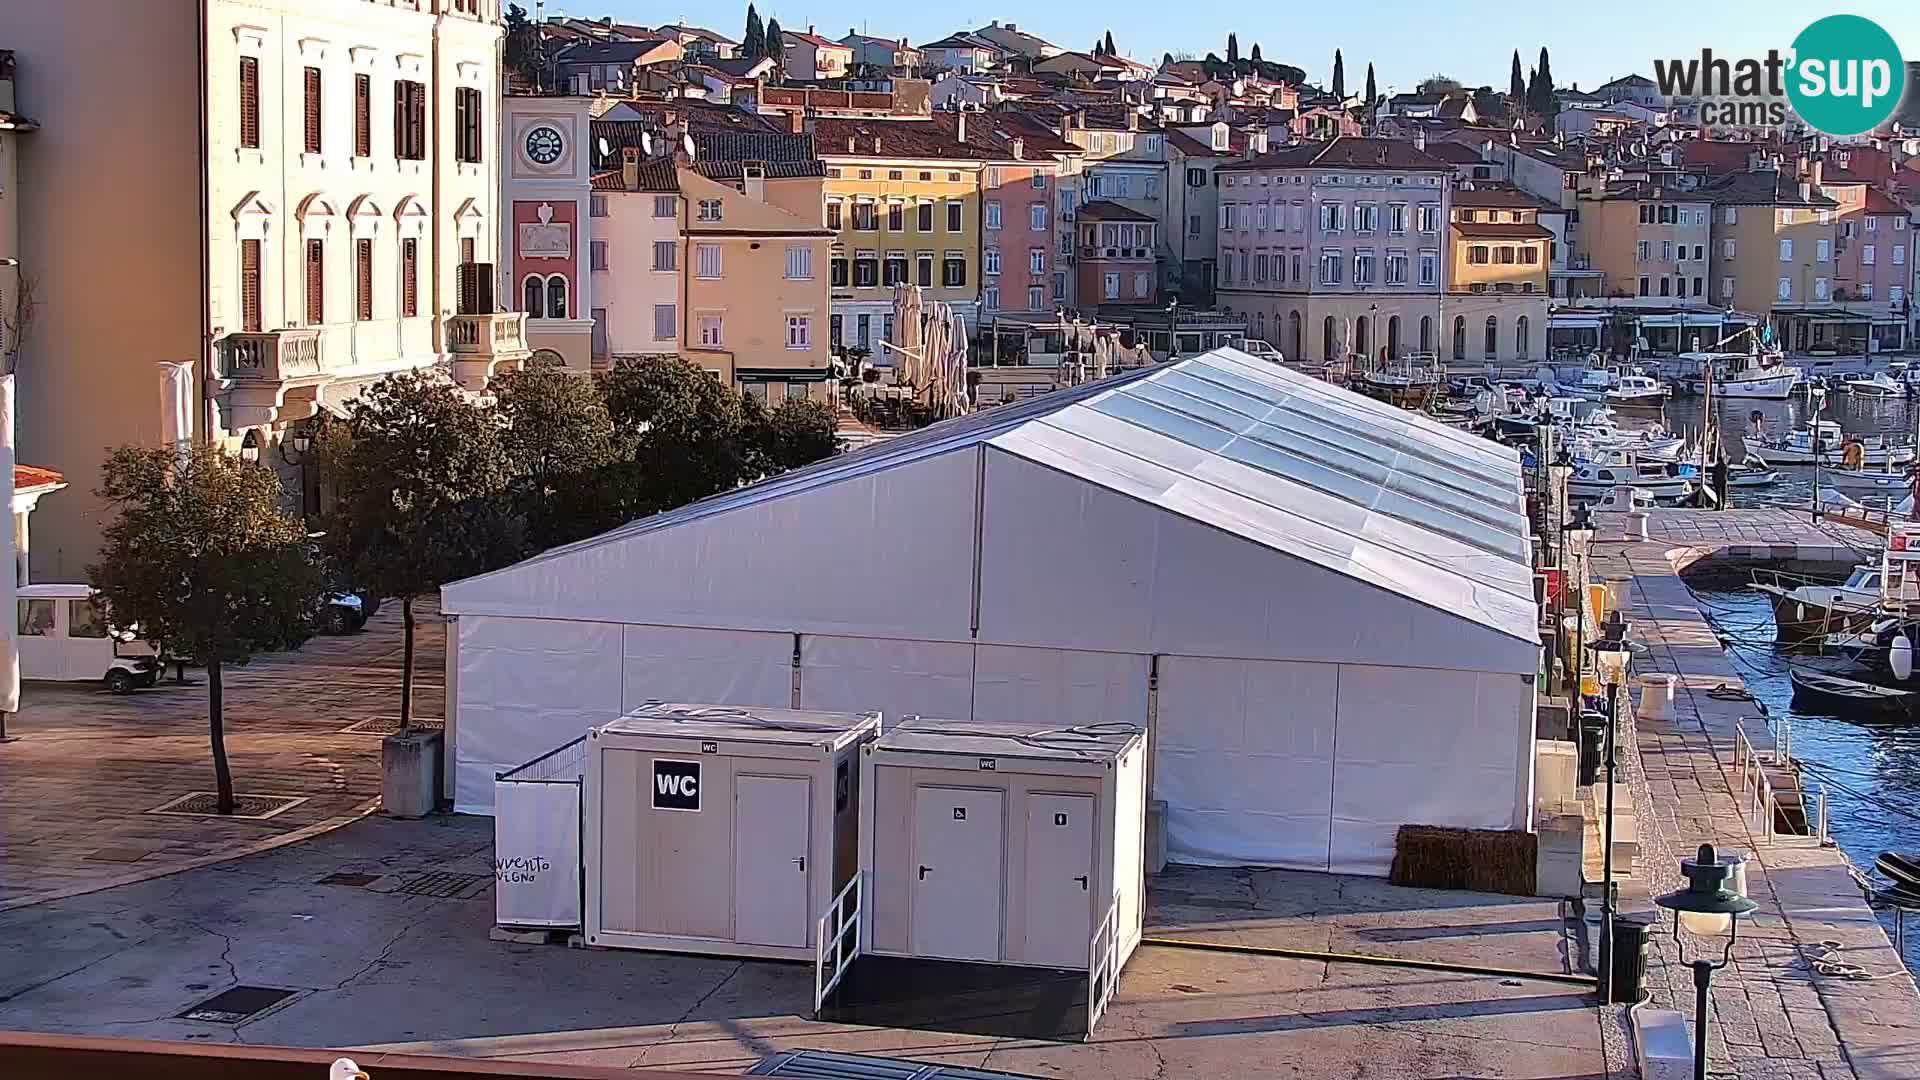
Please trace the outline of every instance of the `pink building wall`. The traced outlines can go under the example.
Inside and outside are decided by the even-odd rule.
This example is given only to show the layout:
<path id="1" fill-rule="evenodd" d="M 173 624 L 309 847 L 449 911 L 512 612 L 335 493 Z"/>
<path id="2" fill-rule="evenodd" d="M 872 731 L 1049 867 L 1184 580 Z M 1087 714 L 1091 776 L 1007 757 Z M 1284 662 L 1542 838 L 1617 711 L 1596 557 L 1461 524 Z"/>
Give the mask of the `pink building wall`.
<path id="1" fill-rule="evenodd" d="M 988 265 L 986 251 L 999 250 L 999 274 L 982 276 L 982 309 L 1011 312 L 1052 311 L 1060 299 L 1051 292 L 1051 278 L 1058 256 L 1055 246 L 1055 166 L 1041 162 L 988 166 L 998 172 L 998 183 L 986 187 L 984 198 L 988 208 L 982 213 L 982 266 Z M 988 309 L 985 288 L 998 285 L 998 305 Z M 994 203 L 999 204 L 999 228 L 989 227 Z M 1031 303 L 1030 287 L 1040 287 L 1038 307 Z M 1040 257 L 1036 268 L 1032 257 L 1036 250 Z M 1036 175 L 1043 186 L 1034 186 Z"/>

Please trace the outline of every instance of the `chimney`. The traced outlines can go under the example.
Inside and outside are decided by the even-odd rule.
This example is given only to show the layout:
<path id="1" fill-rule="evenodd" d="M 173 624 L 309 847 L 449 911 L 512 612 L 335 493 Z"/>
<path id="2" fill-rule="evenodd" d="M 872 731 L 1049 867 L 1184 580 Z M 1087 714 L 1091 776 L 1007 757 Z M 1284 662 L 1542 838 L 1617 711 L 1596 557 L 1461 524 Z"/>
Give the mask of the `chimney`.
<path id="1" fill-rule="evenodd" d="M 1017 24 L 1009 22 L 1006 25 L 1005 29 L 1011 32 L 1017 32 Z"/>
<path id="2" fill-rule="evenodd" d="M 757 202 L 765 203 L 765 164 L 761 162 L 744 162 L 742 192 L 747 198 Z"/>
<path id="3" fill-rule="evenodd" d="M 1414 129 L 1413 142 L 1415 149 L 1419 151 L 1424 152 L 1426 148 L 1426 133 L 1424 127 L 1416 125 Z"/>
<path id="4" fill-rule="evenodd" d="M 1128 108 L 1126 112 L 1127 120 L 1127 126 L 1129 131 L 1134 131 L 1138 130 L 1139 116 L 1138 112 L 1132 108 Z"/>
<path id="5" fill-rule="evenodd" d="M 638 177 L 642 151 L 639 147 L 624 147 L 621 152 L 622 156 L 621 161 L 622 187 L 628 191 L 638 190 Z"/>
<path id="6" fill-rule="evenodd" d="M 808 24 L 806 32 L 809 36 L 815 35 L 815 24 Z"/>
<path id="7" fill-rule="evenodd" d="M 1012 141 L 1012 145 L 1013 157 L 1016 161 L 1024 159 L 1024 138 L 1016 136 Z"/>
<path id="8" fill-rule="evenodd" d="M 876 132 L 872 137 L 872 147 L 873 153 L 877 155 L 882 153 L 882 149 L 881 145 L 882 141 L 881 136 Z"/>
<path id="9" fill-rule="evenodd" d="M 1799 196 L 1802 202 L 1810 201 L 1812 193 L 1812 184 L 1806 180 L 1801 180 L 1798 185 L 1799 191 Z"/>
<path id="10" fill-rule="evenodd" d="M 963 143 L 967 142 L 967 111 L 962 107 L 956 114 L 956 137 L 958 142 Z"/>
<path id="11" fill-rule="evenodd" d="M 856 136 L 849 134 L 847 138 L 847 153 L 852 154 L 857 153 L 856 146 Z"/>
<path id="12" fill-rule="evenodd" d="M 788 132 L 794 134 L 800 134 L 804 132 L 805 126 L 805 118 L 802 112 L 793 111 L 786 114 Z"/>

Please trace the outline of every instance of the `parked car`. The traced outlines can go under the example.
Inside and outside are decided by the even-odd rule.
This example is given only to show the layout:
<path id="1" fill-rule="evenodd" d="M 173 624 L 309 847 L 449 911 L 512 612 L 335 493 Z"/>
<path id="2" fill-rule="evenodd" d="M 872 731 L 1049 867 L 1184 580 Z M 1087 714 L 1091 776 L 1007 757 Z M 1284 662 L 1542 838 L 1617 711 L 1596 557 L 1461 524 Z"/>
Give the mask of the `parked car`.
<path id="1" fill-rule="evenodd" d="M 118 695 L 155 685 L 164 663 L 145 643 L 139 642 L 137 628 L 113 628 L 93 588 L 83 583 L 29 584 L 18 588 L 17 640 L 21 678 L 53 681 L 98 681 Z"/>
<path id="2" fill-rule="evenodd" d="M 1238 347 L 1243 351 L 1256 358 L 1276 364 L 1284 364 L 1284 358 L 1280 351 L 1264 340 L 1249 338 L 1241 342 Z"/>

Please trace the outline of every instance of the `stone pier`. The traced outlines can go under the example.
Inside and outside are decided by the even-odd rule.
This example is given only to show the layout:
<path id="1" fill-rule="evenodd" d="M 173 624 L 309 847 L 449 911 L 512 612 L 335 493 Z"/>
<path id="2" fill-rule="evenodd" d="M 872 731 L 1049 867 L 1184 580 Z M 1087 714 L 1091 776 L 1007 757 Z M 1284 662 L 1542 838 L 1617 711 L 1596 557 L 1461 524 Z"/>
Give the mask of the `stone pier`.
<path id="1" fill-rule="evenodd" d="M 1768 720 L 1752 700 L 1679 572 L 1708 560 L 1736 565 L 1783 561 L 1832 564 L 1838 569 L 1878 558 L 1879 537 L 1847 526 L 1812 522 L 1808 513 L 1783 508 L 1727 511 L 1657 510 L 1651 514 L 1648 541 L 1628 540 L 1626 515 L 1599 515 L 1590 555 L 1592 576 L 1615 584 L 1634 639 L 1649 649 L 1634 661 L 1633 677 L 1665 671 L 1678 677 L 1672 720 L 1635 719 L 1622 725 L 1622 780 L 1630 789 L 1642 846 L 1637 877 L 1620 883 L 1623 911 L 1660 914 L 1649 952 L 1649 1008 L 1677 1010 L 1692 1022 L 1695 994 L 1667 913 L 1652 906 L 1651 897 L 1683 886 L 1677 863 L 1703 843 L 1749 855 L 1747 890 L 1761 908 L 1743 921 L 1730 966 L 1714 977 L 1709 1043 L 1713 1075 L 1768 1080 L 1885 1080 L 1920 1077 L 1920 994 L 1869 906 L 1844 854 L 1809 837 L 1767 834 L 1741 814 L 1735 770 L 1736 727 L 1763 751 L 1773 746 Z M 1631 1032 L 1624 1014 L 1617 1025 L 1604 1025 L 1610 1065 L 1631 1076 Z M 1686 959 L 1719 956 L 1722 944 L 1681 935 Z M 1809 958 L 1827 954 L 1868 977 L 1817 973 Z"/>

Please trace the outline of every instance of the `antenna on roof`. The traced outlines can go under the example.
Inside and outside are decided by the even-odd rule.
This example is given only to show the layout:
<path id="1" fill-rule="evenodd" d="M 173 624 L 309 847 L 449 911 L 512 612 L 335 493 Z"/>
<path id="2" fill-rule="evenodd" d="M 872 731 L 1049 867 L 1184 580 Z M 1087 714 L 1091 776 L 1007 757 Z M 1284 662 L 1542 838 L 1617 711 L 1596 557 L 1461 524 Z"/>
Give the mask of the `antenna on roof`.
<path id="1" fill-rule="evenodd" d="M 603 160 L 611 156 L 611 148 L 607 139 L 603 136 L 597 139 L 597 147 L 600 158 Z"/>
<path id="2" fill-rule="evenodd" d="M 683 135 L 682 141 L 683 147 L 689 161 L 693 160 L 695 156 L 695 144 L 691 137 L 690 133 Z"/>
<path id="3" fill-rule="evenodd" d="M 643 132 L 641 138 L 642 149 L 645 156 L 651 157 L 653 153 L 653 141 L 651 133 Z"/>

